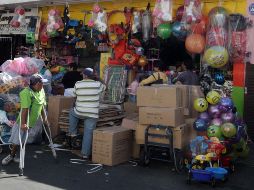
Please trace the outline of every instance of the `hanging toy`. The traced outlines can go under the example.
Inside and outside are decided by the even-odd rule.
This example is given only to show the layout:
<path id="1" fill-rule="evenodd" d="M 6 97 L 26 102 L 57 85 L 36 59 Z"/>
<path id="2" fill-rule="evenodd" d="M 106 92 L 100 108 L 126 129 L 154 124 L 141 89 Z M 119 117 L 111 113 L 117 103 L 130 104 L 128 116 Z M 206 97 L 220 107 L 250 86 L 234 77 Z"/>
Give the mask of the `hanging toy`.
<path id="1" fill-rule="evenodd" d="M 63 17 L 64 28 L 63 33 L 65 37 L 67 35 L 68 27 L 70 19 L 69 6 L 69 5 L 70 4 L 66 3 L 64 11 L 64 19 Z"/>
<path id="2" fill-rule="evenodd" d="M 25 17 L 25 9 L 20 6 L 18 6 L 17 8 L 16 6 L 14 13 L 15 11 L 15 16 L 13 18 L 10 23 L 11 26 L 15 28 L 19 28 L 21 26 L 26 24 Z"/>
<path id="3" fill-rule="evenodd" d="M 152 32 L 152 15 L 150 9 L 150 3 L 148 3 L 147 7 L 143 14 L 142 15 L 142 30 L 143 38 L 144 42 L 148 41 L 150 39 Z"/>
<path id="4" fill-rule="evenodd" d="M 49 36 L 47 34 L 47 24 L 46 23 L 42 23 L 40 27 L 40 33 L 39 38 L 42 43 L 45 44 L 48 42 L 49 38 Z"/>
<path id="5" fill-rule="evenodd" d="M 202 17 L 202 13 L 201 2 L 200 0 L 185 0 L 184 7 L 185 5 L 185 8 L 182 19 L 182 22 L 186 23 L 188 25 L 192 23 L 193 22 L 199 23 Z"/>
<path id="6" fill-rule="evenodd" d="M 134 11 L 133 14 L 133 19 L 132 32 L 133 34 L 138 33 L 141 29 L 141 16 L 139 11 Z"/>
<path id="7" fill-rule="evenodd" d="M 155 6 L 154 10 L 152 16 L 153 14 L 153 27 L 157 27 L 158 26 L 162 23 L 164 22 L 168 22 L 172 20 L 172 1 L 170 0 L 157 0 Z"/>
<path id="8" fill-rule="evenodd" d="M 106 12 L 103 10 L 101 10 L 101 11 L 97 13 L 97 16 L 95 22 L 94 20 L 94 25 L 97 30 L 103 33 L 106 32 L 107 28 L 107 19 Z"/>
<path id="9" fill-rule="evenodd" d="M 55 9 L 51 9 L 48 14 L 48 18 L 47 31 L 48 36 L 53 37 L 57 36 L 57 31 L 63 27 L 64 27 L 64 25 L 60 15 L 60 11 Z"/>

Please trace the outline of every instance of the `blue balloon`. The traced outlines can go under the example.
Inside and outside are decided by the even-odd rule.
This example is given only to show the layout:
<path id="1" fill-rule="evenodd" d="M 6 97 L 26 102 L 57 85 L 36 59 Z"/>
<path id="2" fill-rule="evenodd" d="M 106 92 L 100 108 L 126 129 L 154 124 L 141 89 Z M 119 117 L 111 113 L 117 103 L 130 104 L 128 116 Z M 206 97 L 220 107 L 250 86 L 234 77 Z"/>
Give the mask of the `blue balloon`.
<path id="1" fill-rule="evenodd" d="M 172 28 L 172 32 L 175 37 L 181 40 L 184 40 L 185 39 L 187 35 L 187 31 L 184 26 L 184 23 L 176 21 L 176 22 L 173 23 Z"/>
<path id="2" fill-rule="evenodd" d="M 204 119 L 200 119 L 200 118 L 196 120 L 193 124 L 193 128 L 197 131 L 202 132 L 207 130 L 208 126 L 208 121 L 207 123 Z"/>
<path id="3" fill-rule="evenodd" d="M 220 85 L 223 85 L 225 83 L 225 79 L 223 73 L 215 73 L 214 78 L 215 82 Z"/>
<path id="4" fill-rule="evenodd" d="M 234 108 L 234 104 L 232 99 L 227 97 L 223 97 L 223 99 L 222 97 L 219 103 L 219 106 L 222 107 L 224 107 L 226 111 L 227 110 L 228 111 Z"/>

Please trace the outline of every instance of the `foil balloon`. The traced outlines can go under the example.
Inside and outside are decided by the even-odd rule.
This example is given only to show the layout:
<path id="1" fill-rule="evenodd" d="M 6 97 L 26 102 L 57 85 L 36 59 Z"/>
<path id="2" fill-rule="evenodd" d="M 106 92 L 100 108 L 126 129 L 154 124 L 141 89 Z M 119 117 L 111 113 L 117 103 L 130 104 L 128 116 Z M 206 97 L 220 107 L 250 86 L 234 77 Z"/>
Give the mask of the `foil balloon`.
<path id="1" fill-rule="evenodd" d="M 220 68 L 227 64 L 229 59 L 229 55 L 227 50 L 224 47 L 220 46 L 214 46 L 206 50 L 204 56 L 204 60 L 207 64 L 213 68 Z"/>
<path id="2" fill-rule="evenodd" d="M 199 119 L 201 119 L 207 122 L 207 124 L 210 120 L 210 117 L 208 113 L 206 112 L 202 112 L 201 114 L 200 112 Z"/>
<path id="3" fill-rule="evenodd" d="M 177 21 L 181 21 L 184 13 L 184 6 L 180 6 L 180 8 L 179 6 L 176 12 L 176 19 Z"/>
<path id="4" fill-rule="evenodd" d="M 187 31 L 184 26 L 184 23 L 176 21 L 176 23 L 175 21 L 172 25 L 172 34 L 177 38 L 180 40 L 184 40 L 185 39 L 187 35 Z"/>
<path id="5" fill-rule="evenodd" d="M 205 47 L 205 39 L 202 35 L 198 34 L 193 34 L 189 35 L 186 39 L 185 44 L 186 49 L 191 53 L 195 53 L 199 54 L 203 52 Z"/>
<path id="6" fill-rule="evenodd" d="M 219 126 L 215 125 L 212 125 L 208 127 L 207 132 L 207 136 L 210 137 L 217 137 L 219 139 L 223 138 L 222 137 L 221 128 Z"/>
<path id="7" fill-rule="evenodd" d="M 150 8 L 149 4 L 146 10 L 142 15 L 142 33 L 144 42 L 148 41 L 150 39 L 152 32 L 152 14 L 149 9 L 150 9 Z"/>
<path id="8" fill-rule="evenodd" d="M 210 11 L 208 15 L 209 17 L 209 22 L 212 27 L 219 27 L 223 28 L 227 27 L 228 21 L 228 13 L 226 9 L 222 7 L 216 7 L 214 8 Z"/>
<path id="9" fill-rule="evenodd" d="M 220 126 L 223 124 L 222 120 L 220 118 L 216 118 L 212 120 L 211 119 L 211 123 L 210 121 L 211 125 L 215 125 Z"/>
<path id="10" fill-rule="evenodd" d="M 194 100 L 194 104 L 193 105 L 194 109 L 198 112 L 205 112 L 207 110 L 208 106 L 208 101 L 207 103 L 206 99 L 202 98 L 198 98 Z"/>
<path id="11" fill-rule="evenodd" d="M 208 92 L 207 96 L 206 94 L 206 99 L 209 103 L 214 105 L 218 103 L 219 102 L 221 97 L 219 93 L 213 90 L 213 91 Z"/>
<path id="12" fill-rule="evenodd" d="M 224 124 L 225 123 L 229 123 L 227 122 L 233 123 L 235 120 L 235 114 L 232 113 L 232 112 L 229 112 L 221 114 L 221 118 Z"/>
<path id="13" fill-rule="evenodd" d="M 160 24 L 157 29 L 157 34 L 160 38 L 165 39 L 169 38 L 170 37 L 172 32 L 172 28 L 171 24 L 167 23 L 162 23 L 164 24 Z"/>
<path id="14" fill-rule="evenodd" d="M 236 126 L 234 124 L 227 122 L 229 123 L 224 123 L 221 127 L 221 131 L 223 135 L 224 136 L 228 138 L 230 138 L 236 135 L 237 131 Z"/>
<path id="15" fill-rule="evenodd" d="M 210 107 L 209 105 L 208 112 L 210 117 L 213 118 L 219 118 L 221 114 L 220 110 L 219 109 L 218 105 L 211 105 Z"/>
<path id="16" fill-rule="evenodd" d="M 208 126 L 206 121 L 202 119 L 200 119 L 200 118 L 196 120 L 193 124 L 193 128 L 197 131 L 201 132 L 206 131 Z"/>

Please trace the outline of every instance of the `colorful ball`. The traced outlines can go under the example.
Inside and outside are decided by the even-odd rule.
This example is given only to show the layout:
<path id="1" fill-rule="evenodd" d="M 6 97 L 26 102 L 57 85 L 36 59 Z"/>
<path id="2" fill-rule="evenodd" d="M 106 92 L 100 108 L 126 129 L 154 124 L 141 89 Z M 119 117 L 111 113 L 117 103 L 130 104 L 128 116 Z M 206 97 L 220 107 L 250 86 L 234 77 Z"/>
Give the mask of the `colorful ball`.
<path id="1" fill-rule="evenodd" d="M 147 57 L 141 56 L 138 61 L 138 65 L 142 67 L 144 67 L 148 62 L 146 58 Z"/>
<path id="2" fill-rule="evenodd" d="M 220 118 L 216 118 L 212 120 L 211 121 L 211 125 L 215 125 L 220 126 L 223 124 L 222 120 Z"/>
<path id="3" fill-rule="evenodd" d="M 206 94 L 206 99 L 209 103 L 214 105 L 218 103 L 219 103 L 221 97 L 219 93 L 213 90 L 213 91 L 208 92 L 207 96 Z"/>
<path id="4" fill-rule="evenodd" d="M 157 32 L 158 36 L 162 38 L 162 39 L 166 39 L 170 37 L 172 32 L 172 28 L 171 24 L 167 23 L 162 23 L 164 24 L 160 24 L 157 29 Z"/>
<path id="5" fill-rule="evenodd" d="M 222 137 L 221 128 L 219 126 L 215 125 L 212 125 L 208 127 L 207 132 L 207 136 L 210 137 L 217 137 L 219 139 L 223 138 Z"/>
<path id="6" fill-rule="evenodd" d="M 184 26 L 184 23 L 176 21 L 176 22 L 173 23 L 172 28 L 172 34 L 177 38 L 180 40 L 184 40 L 185 39 L 187 35 L 187 31 Z"/>
<path id="7" fill-rule="evenodd" d="M 198 99 L 194 100 L 194 105 L 193 105 L 195 110 L 199 112 L 205 112 L 206 111 L 208 107 L 208 103 L 205 98 L 196 98 Z"/>
<path id="8" fill-rule="evenodd" d="M 210 117 L 208 113 L 206 112 L 202 112 L 201 114 L 200 112 L 199 119 L 205 120 L 203 121 L 209 122 L 210 121 Z"/>
<path id="9" fill-rule="evenodd" d="M 232 122 L 232 124 L 235 120 L 235 114 L 230 111 L 231 112 L 223 113 L 221 116 L 221 118 L 224 124 L 225 123 Z"/>
<path id="10" fill-rule="evenodd" d="M 195 53 L 199 54 L 203 52 L 205 47 L 205 39 L 202 35 L 198 34 L 193 34 L 189 35 L 186 39 L 185 46 L 187 50 L 191 53 Z"/>
<path id="11" fill-rule="evenodd" d="M 234 107 L 234 104 L 231 98 L 225 97 L 223 97 L 223 99 L 222 97 L 219 103 L 219 104 L 221 108 L 222 110 L 223 108 L 223 112 L 226 112 L 230 110 Z"/>
<path id="12" fill-rule="evenodd" d="M 227 64 L 227 63 L 229 59 L 228 51 L 223 47 L 221 46 L 213 46 L 205 51 L 204 57 L 204 61 L 210 66 L 214 68 L 220 68 Z"/>
<path id="13" fill-rule="evenodd" d="M 221 131 L 224 136 L 228 138 L 230 138 L 236 135 L 237 131 L 236 126 L 234 124 L 230 123 L 224 123 L 221 127 Z"/>
<path id="14" fill-rule="evenodd" d="M 219 109 L 218 105 L 211 105 L 210 107 L 209 105 L 208 112 L 211 118 L 219 118 L 221 114 L 220 110 Z"/>
<path id="15" fill-rule="evenodd" d="M 208 126 L 206 121 L 202 119 L 200 119 L 200 118 L 196 120 L 193 124 L 193 128 L 197 131 L 201 132 L 206 131 Z"/>
<path id="16" fill-rule="evenodd" d="M 215 82 L 220 85 L 223 85 L 225 83 L 225 79 L 223 73 L 215 73 L 214 78 Z"/>

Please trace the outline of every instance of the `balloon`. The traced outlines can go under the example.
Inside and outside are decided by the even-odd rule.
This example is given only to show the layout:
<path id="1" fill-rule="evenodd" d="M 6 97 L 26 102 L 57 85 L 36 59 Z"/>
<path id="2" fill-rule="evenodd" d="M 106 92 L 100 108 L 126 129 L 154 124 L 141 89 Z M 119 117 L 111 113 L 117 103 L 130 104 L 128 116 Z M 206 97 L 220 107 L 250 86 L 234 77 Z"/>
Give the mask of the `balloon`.
<path id="1" fill-rule="evenodd" d="M 230 122 L 234 122 L 235 118 L 235 115 L 231 112 L 227 112 L 229 113 L 223 113 L 221 116 L 222 121 L 225 123 Z"/>
<path id="2" fill-rule="evenodd" d="M 215 82 L 220 85 L 223 85 L 225 83 L 225 79 L 223 73 L 215 73 L 214 78 Z"/>
<path id="3" fill-rule="evenodd" d="M 197 23 L 193 23 L 191 27 L 191 29 L 192 33 L 197 34 L 205 34 L 206 30 L 207 21 L 207 17 L 203 16 L 201 19 L 201 21 Z"/>
<path id="4" fill-rule="evenodd" d="M 227 27 L 228 15 L 228 13 L 226 9 L 222 7 L 216 7 L 214 8 L 210 11 L 208 15 L 209 17 L 209 21 L 211 26 L 213 27 L 217 26 L 218 27 Z"/>
<path id="5" fill-rule="evenodd" d="M 202 35 L 198 34 L 193 34 L 189 35 L 186 39 L 185 46 L 187 50 L 191 53 L 195 53 L 199 54 L 203 52 L 205 47 L 205 39 Z"/>
<path id="6" fill-rule="evenodd" d="M 221 128 L 219 126 L 215 125 L 212 125 L 208 127 L 207 132 L 207 136 L 210 137 L 217 137 L 219 139 L 223 138 L 222 137 Z"/>
<path id="7" fill-rule="evenodd" d="M 213 90 L 213 91 L 208 92 L 207 96 L 206 94 L 206 99 L 209 103 L 214 105 L 218 103 L 219 102 L 221 97 L 219 93 Z"/>
<path id="8" fill-rule="evenodd" d="M 184 26 L 184 23 L 176 21 L 176 22 L 173 23 L 172 28 L 172 34 L 177 38 L 181 40 L 184 40 L 185 39 L 187 35 L 187 31 Z"/>
<path id="9" fill-rule="evenodd" d="M 211 118 L 219 118 L 221 113 L 218 107 L 218 105 L 211 105 L 210 107 L 209 105 L 208 112 Z"/>
<path id="10" fill-rule="evenodd" d="M 180 6 L 180 8 L 179 6 L 176 12 L 176 19 L 177 21 L 181 21 L 184 13 L 184 6 Z"/>
<path id="11" fill-rule="evenodd" d="M 230 28 L 234 30 L 235 31 L 242 31 L 246 30 L 247 26 L 246 18 L 242 15 L 237 13 L 238 14 L 230 14 L 229 16 L 229 20 Z"/>
<path id="12" fill-rule="evenodd" d="M 142 67 L 144 67 L 148 62 L 146 58 L 147 57 L 141 56 L 138 61 L 138 65 Z"/>
<path id="13" fill-rule="evenodd" d="M 172 28 L 171 24 L 167 23 L 162 23 L 164 24 L 160 24 L 157 29 L 157 32 L 158 36 L 162 38 L 162 39 L 166 39 L 169 38 L 172 32 Z"/>
<path id="14" fill-rule="evenodd" d="M 214 125 L 221 126 L 223 122 L 222 121 L 220 118 L 216 118 L 211 121 L 211 125 Z"/>
<path id="15" fill-rule="evenodd" d="M 194 100 L 194 105 L 193 105 L 195 110 L 199 112 L 203 112 L 207 110 L 208 106 L 208 102 L 203 98 L 196 98 L 198 99 Z"/>
<path id="16" fill-rule="evenodd" d="M 227 64 L 229 57 L 228 52 L 224 47 L 218 46 L 213 46 L 205 51 L 204 57 L 204 61 L 210 66 L 214 68 L 218 68 L 222 67 Z"/>
<path id="17" fill-rule="evenodd" d="M 227 111 L 231 110 L 234 106 L 234 104 L 231 98 L 225 97 L 223 97 L 223 99 L 222 97 L 219 103 L 219 104 L 221 107 L 222 110 L 222 106 L 224 110 L 223 111 L 227 110 L 225 111 Z"/>
<path id="18" fill-rule="evenodd" d="M 207 122 L 205 120 L 201 119 L 197 119 L 193 124 L 193 128 L 197 131 L 202 132 L 207 130 Z"/>
<path id="19" fill-rule="evenodd" d="M 236 135 L 237 131 L 237 130 L 234 124 L 230 123 L 224 123 L 221 127 L 221 131 L 224 136 L 228 138 L 230 138 Z"/>
<path id="20" fill-rule="evenodd" d="M 210 120 L 209 114 L 206 112 L 202 112 L 201 114 L 200 112 L 199 119 L 205 120 L 203 121 L 209 122 Z"/>

